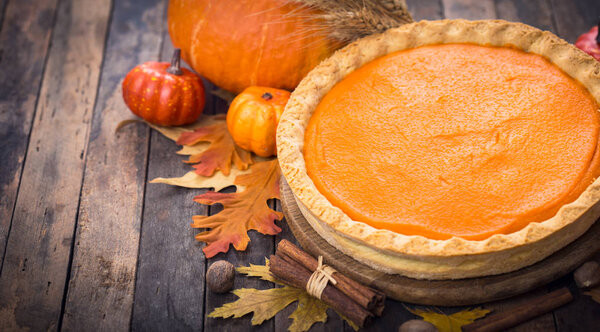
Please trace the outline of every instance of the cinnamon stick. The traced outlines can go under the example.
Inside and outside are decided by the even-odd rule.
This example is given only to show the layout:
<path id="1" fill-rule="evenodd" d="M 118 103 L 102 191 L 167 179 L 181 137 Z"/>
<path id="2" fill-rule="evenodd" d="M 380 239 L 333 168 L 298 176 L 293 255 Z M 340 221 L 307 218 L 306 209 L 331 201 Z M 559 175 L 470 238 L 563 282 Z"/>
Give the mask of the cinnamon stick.
<path id="1" fill-rule="evenodd" d="M 373 311 L 376 315 L 380 316 L 383 310 L 383 306 L 385 301 L 385 296 L 383 293 L 376 291 L 353 280 L 340 273 L 334 273 L 333 276 L 337 283 L 333 286 L 338 289 L 353 300 L 368 310 Z M 309 270 L 312 273 L 318 268 L 318 261 L 313 257 L 290 242 L 284 239 L 278 243 L 277 251 L 286 255 Z"/>
<path id="2" fill-rule="evenodd" d="M 325 288 L 321 296 L 321 300 L 349 319 L 359 327 L 363 327 L 369 324 L 373 316 L 370 312 L 355 302 L 339 290 L 328 284 Z M 290 263 L 279 255 L 270 255 L 270 271 L 281 281 L 291 286 L 305 289 L 311 274 L 306 268 Z"/>
<path id="3" fill-rule="evenodd" d="M 529 302 L 515 307 L 509 310 L 492 315 L 462 327 L 463 332 L 487 332 L 502 331 L 509 328 L 551 311 L 571 301 L 573 297 L 570 291 L 566 288 L 562 288 L 539 297 Z"/>

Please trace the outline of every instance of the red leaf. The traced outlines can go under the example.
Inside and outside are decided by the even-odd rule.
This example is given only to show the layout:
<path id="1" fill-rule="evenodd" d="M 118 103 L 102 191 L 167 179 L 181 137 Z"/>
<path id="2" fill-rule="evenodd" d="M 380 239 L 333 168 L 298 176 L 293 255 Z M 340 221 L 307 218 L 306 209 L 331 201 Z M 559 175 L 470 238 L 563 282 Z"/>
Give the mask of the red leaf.
<path id="1" fill-rule="evenodd" d="M 245 190 L 240 192 L 230 193 L 209 192 L 195 197 L 195 201 L 201 204 L 213 205 L 218 203 L 223 205 L 224 210 L 212 216 L 193 216 L 192 228 L 211 228 L 195 236 L 198 241 L 206 242 L 207 246 L 203 250 L 207 258 L 211 258 L 220 252 L 227 252 L 231 243 L 237 251 L 245 250 L 250 239 L 246 233 L 251 229 L 267 235 L 274 235 L 282 231 L 273 221 L 283 219 L 283 214 L 268 207 L 267 200 L 279 197 L 279 185 L 280 171 L 277 159 L 261 162 L 251 166 L 251 173 L 240 175 L 235 179 L 234 184 L 244 186 Z"/>
<path id="2" fill-rule="evenodd" d="M 575 42 L 575 46 L 594 57 L 595 59 L 600 61 L 600 45 L 597 41 L 597 37 L 599 32 L 598 26 L 596 26 L 586 33 L 582 34 Z"/>
<path id="3" fill-rule="evenodd" d="M 203 142 L 209 142 L 210 146 L 205 150 L 199 154 L 191 155 L 187 163 L 193 163 L 197 174 L 208 177 L 213 175 L 215 171 L 220 170 L 224 175 L 229 175 L 232 163 L 240 170 L 246 170 L 253 162 L 251 153 L 237 146 L 228 132 L 226 122 L 222 122 L 211 126 L 198 128 L 193 131 L 182 133 L 175 143 L 182 145 L 194 145 Z"/>

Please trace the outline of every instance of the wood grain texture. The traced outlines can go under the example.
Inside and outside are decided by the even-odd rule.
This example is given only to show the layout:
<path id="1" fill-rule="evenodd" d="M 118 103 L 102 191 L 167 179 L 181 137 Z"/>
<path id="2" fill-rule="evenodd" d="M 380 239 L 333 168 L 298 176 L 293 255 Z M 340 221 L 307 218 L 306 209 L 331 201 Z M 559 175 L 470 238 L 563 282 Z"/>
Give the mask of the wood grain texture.
<path id="1" fill-rule="evenodd" d="M 109 16 L 110 1 L 83 0 L 61 1 L 47 65 L 43 81 L 21 183 L 15 209 L 11 231 L 6 250 L 6 256 L 0 280 L 0 322 L 6 330 L 20 329 L 47 330 L 56 329 L 59 320 L 74 228 L 84 165 L 83 159 L 93 104 L 96 96 L 105 39 L 106 26 Z"/>
<path id="2" fill-rule="evenodd" d="M 88 148 L 71 272 L 63 320 L 63 330 L 72 331 L 105 330 L 120 331 L 129 330 L 133 298 L 146 172 L 149 135 L 149 128 L 141 125 L 127 127 L 115 135 L 115 128 L 119 122 L 132 116 L 122 101 L 120 82 L 123 76 L 138 63 L 159 59 L 161 41 L 165 27 L 163 19 L 167 4 L 163 1 L 140 1 L 118 1 L 114 4 L 98 99 L 95 106 Z"/>
<path id="3" fill-rule="evenodd" d="M 554 315 L 557 328 L 557 331 L 597 331 L 600 324 L 600 304 L 592 300 L 589 296 L 583 295 L 582 291 L 576 287 L 571 274 L 558 280 L 549 286 L 550 290 L 554 290 L 563 287 L 568 287 L 574 296 L 574 301 L 554 311 Z M 596 261 L 600 262 L 600 254 L 595 257 Z"/>
<path id="4" fill-rule="evenodd" d="M 492 19 L 496 18 L 496 10 L 493 0 L 442 0 L 445 18 L 450 19 L 457 19 L 459 18 L 473 20 L 488 19 Z"/>
<path id="5" fill-rule="evenodd" d="M 237 331 L 250 329 L 258 331 L 273 331 L 274 327 L 273 319 L 269 320 L 258 326 L 251 326 L 251 315 L 247 315 L 241 318 L 233 319 L 212 318 L 205 316 L 211 313 L 214 309 L 221 306 L 226 303 L 235 301 L 237 297 L 231 293 L 223 294 L 216 294 L 207 289 L 205 295 L 205 310 L 204 331 Z M 231 246 L 227 253 L 221 253 L 212 258 L 207 260 L 207 268 L 213 263 L 219 260 L 226 260 L 232 263 L 235 267 L 252 264 L 264 264 L 264 259 L 274 252 L 273 236 L 264 235 L 252 230 L 248 234 L 250 238 L 250 242 L 247 247 L 246 251 L 237 251 Z M 274 284 L 255 278 L 249 278 L 237 273 L 234 284 L 234 289 L 243 288 L 250 288 L 263 289 L 272 288 Z M 228 108 L 228 104 L 220 98 L 213 98 L 214 104 L 213 109 L 215 113 L 225 113 Z M 215 205 L 209 207 L 209 214 L 212 215 L 222 211 L 222 206 Z M 233 192 L 236 190 L 232 187 L 227 187 L 220 192 Z M 281 225 L 281 222 L 276 222 L 277 225 Z"/>
<path id="6" fill-rule="evenodd" d="M 4 18 L 5 11 L 7 3 L 7 0 L 0 0 L 0 33 L 2 29 L 2 25 Z"/>
<path id="7" fill-rule="evenodd" d="M 193 215 L 207 215 L 208 207 L 193 202 L 193 198 L 207 190 L 195 190 L 159 184 L 148 184 L 146 188 L 144 209 L 134 306 L 131 326 L 133 331 L 149 331 L 153 330 L 170 331 L 195 331 L 202 330 L 204 317 L 205 267 L 205 258 L 201 250 L 203 245 L 194 238 L 196 231 L 190 227 Z M 152 131 L 151 135 L 148 171 L 148 180 L 158 177 L 175 177 L 184 174 L 190 170 L 190 165 L 182 162 L 183 158 L 175 154 L 179 147 L 156 131 Z M 169 36 L 165 32 L 160 61 L 170 61 L 173 49 Z M 212 94 L 206 93 L 207 105 L 212 105 Z"/>
<path id="8" fill-rule="evenodd" d="M 407 0 L 406 2 L 409 11 L 412 15 L 415 21 L 424 20 L 436 20 L 444 18 L 444 10 L 442 4 L 442 0 Z"/>
<path id="9" fill-rule="evenodd" d="M 27 147 L 40 87 L 57 5 L 57 1 L 48 0 L 37 4 L 31 2 L 21 1 L 1 2 L 0 7 L 0 45 L 0 140 L 2 146 L 0 150 L 0 273 L 2 269 L 2 261 L 12 218 Z"/>
<path id="10" fill-rule="evenodd" d="M 526 23 L 542 30 L 547 30 L 555 33 L 555 30 L 552 19 L 552 14 L 550 0 L 531 0 L 527 1 L 509 0 L 496 0 L 496 6 L 498 18 L 510 21 Z"/>
<path id="11" fill-rule="evenodd" d="M 486 303 L 483 307 L 492 311 L 493 312 L 501 312 L 505 310 L 509 310 L 516 306 L 526 303 L 535 298 L 547 293 L 548 291 L 546 286 L 542 286 L 542 287 L 527 293 L 515 296 L 504 300 Z M 516 332 L 541 331 L 552 331 L 556 329 L 552 312 L 540 316 L 509 329 L 509 331 Z"/>
<path id="12" fill-rule="evenodd" d="M 594 0 L 571 0 L 567 1 L 563 0 L 551 0 L 551 6 L 556 27 L 556 31 L 561 38 L 563 38 L 569 42 L 574 43 L 579 35 L 586 32 L 600 20 L 600 1 Z"/>

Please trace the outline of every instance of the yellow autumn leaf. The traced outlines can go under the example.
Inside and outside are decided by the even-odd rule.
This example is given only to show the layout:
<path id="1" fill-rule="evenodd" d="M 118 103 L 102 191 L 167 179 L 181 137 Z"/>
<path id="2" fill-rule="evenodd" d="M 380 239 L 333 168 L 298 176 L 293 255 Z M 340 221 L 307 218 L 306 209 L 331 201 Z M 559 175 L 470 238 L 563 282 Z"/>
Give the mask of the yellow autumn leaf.
<path id="1" fill-rule="evenodd" d="M 345 320 L 348 325 L 353 328 L 354 331 L 358 331 L 359 330 L 359 326 L 355 324 L 355 323 L 345 316 L 340 313 L 334 309 L 335 312 L 344 320 Z"/>
<path id="2" fill-rule="evenodd" d="M 211 312 L 207 317 L 217 317 L 226 318 L 231 317 L 238 318 L 253 312 L 252 325 L 258 325 L 272 317 L 291 303 L 297 300 L 299 295 L 303 291 L 296 288 L 285 286 L 284 287 L 261 290 L 245 288 L 235 290 L 232 292 L 240 298 L 232 303 L 227 303 Z"/>
<path id="3" fill-rule="evenodd" d="M 256 325 L 273 316 L 292 302 L 297 301 L 298 303 L 296 308 L 289 317 L 293 321 L 287 330 L 297 332 L 307 331 L 315 322 L 326 322 L 327 318 L 327 310 L 329 306 L 320 300 L 309 295 L 304 289 L 300 289 L 288 286 L 280 288 L 275 288 L 268 290 L 243 289 L 243 292 L 233 291 L 237 295 L 241 298 L 214 310 L 208 317 L 240 317 L 251 312 L 255 312 L 251 324 Z M 269 260 L 265 258 L 265 265 L 256 265 L 252 264 L 236 268 L 237 271 L 251 277 L 258 277 L 264 280 L 278 284 L 282 284 L 279 280 L 275 279 L 268 269 Z M 357 331 L 358 327 L 341 314 L 340 316 L 345 320 Z M 281 302 L 277 299 L 271 299 L 270 296 L 282 296 Z M 255 297 L 253 300 L 248 297 Z M 293 295 L 293 300 L 289 301 Z M 269 303 L 273 305 L 270 308 Z"/>
<path id="4" fill-rule="evenodd" d="M 463 310 L 450 315 L 446 315 L 442 313 L 433 312 L 428 310 L 414 309 L 407 308 L 407 310 L 414 314 L 422 317 L 424 321 L 430 322 L 432 324 L 441 332 L 460 332 L 462 331 L 461 327 L 487 315 L 490 311 L 490 310 L 479 308 Z"/>
<path id="5" fill-rule="evenodd" d="M 174 141 L 178 139 L 182 133 L 189 132 L 199 128 L 206 127 L 221 123 L 225 120 L 225 115 L 202 115 L 198 121 L 192 124 L 185 126 L 176 127 L 166 126 L 162 126 L 153 124 L 146 122 L 150 127 L 158 131 L 166 137 Z M 201 152 L 205 150 L 211 144 L 207 142 L 205 143 L 201 143 L 194 145 L 194 153 Z"/>
<path id="6" fill-rule="evenodd" d="M 327 320 L 327 313 L 328 305 L 316 298 L 309 295 L 304 291 L 299 294 L 297 307 L 289 317 L 293 320 L 291 325 L 288 328 L 289 331 L 307 331 L 315 323 L 320 322 L 325 323 Z"/>
<path id="7" fill-rule="evenodd" d="M 248 266 L 241 266 L 236 268 L 237 272 L 244 274 L 250 277 L 258 277 L 263 280 L 275 283 L 283 286 L 283 283 L 275 278 L 271 273 L 269 269 L 269 260 L 265 257 L 265 265 L 257 265 L 251 264 Z"/>
<path id="8" fill-rule="evenodd" d="M 241 171 L 234 167 L 227 176 L 221 172 L 217 172 L 209 177 L 199 175 L 194 171 L 190 171 L 181 177 L 169 178 L 156 178 L 150 181 L 150 183 L 160 183 L 189 188 L 214 188 L 215 191 L 219 191 L 226 187 L 234 185 L 235 178 L 239 175 L 250 173 L 251 169 Z M 243 191 L 246 187 L 241 185 L 236 185 L 237 191 Z"/>
<path id="9" fill-rule="evenodd" d="M 226 187 L 234 185 L 234 181 L 237 176 L 249 173 L 250 169 L 239 170 L 236 166 L 225 172 L 216 172 L 211 176 L 204 176 L 195 171 L 191 171 L 180 177 L 168 178 L 158 178 L 154 179 L 149 183 L 161 183 L 189 188 L 213 188 L 216 192 Z M 190 125 L 178 127 L 160 126 L 148 123 L 150 127 L 156 130 L 169 139 L 176 141 L 180 138 L 182 134 L 192 132 L 196 129 L 219 125 L 223 125 L 225 121 L 225 115 L 214 115 L 216 116 L 203 115 L 200 120 Z M 210 148 L 211 143 L 202 141 L 189 145 L 183 145 L 181 149 L 175 153 L 180 155 L 193 156 L 197 156 L 201 155 Z M 118 125 L 117 131 L 123 126 L 133 122 L 142 122 L 138 120 L 127 120 Z M 267 161 L 274 158 L 253 157 L 258 162 Z M 238 191 L 242 191 L 246 188 L 240 185 L 236 185 Z"/>
<path id="10" fill-rule="evenodd" d="M 589 296 L 596 302 L 600 303 L 600 288 L 594 288 L 587 291 L 582 294 Z"/>
<path id="11" fill-rule="evenodd" d="M 234 185 L 235 178 L 239 175 L 250 173 L 250 169 L 241 170 L 236 167 L 234 167 L 229 170 L 227 175 L 222 172 L 216 172 L 211 176 L 204 176 L 197 173 L 197 171 L 191 171 L 180 177 L 166 178 L 161 177 L 153 179 L 150 183 L 160 183 L 189 188 L 214 188 L 215 191 L 219 191 L 224 188 L 232 185 L 236 186 L 237 191 L 243 191 L 246 187 L 239 185 Z M 161 126 L 153 124 L 137 119 L 133 119 L 121 121 L 117 126 L 115 132 L 132 123 L 144 123 L 171 140 L 176 142 L 183 133 L 189 133 L 199 128 L 203 128 L 218 125 L 223 125 L 225 121 L 225 115 L 203 115 L 200 120 L 190 125 L 177 127 Z M 211 147 L 211 142 L 204 142 L 200 141 L 192 145 L 183 145 L 181 149 L 175 153 L 180 155 L 193 156 L 197 156 L 202 154 Z M 253 159 L 257 162 L 269 161 L 275 158 L 272 157 L 266 158 L 253 155 Z"/>
<path id="12" fill-rule="evenodd" d="M 327 314 L 326 312 L 328 308 L 327 304 L 309 295 L 302 289 L 298 297 L 298 304 L 296 308 L 289 317 L 293 320 L 288 329 L 291 331 L 307 331 L 315 322 L 326 322 L 327 318 Z M 273 276 L 269 270 L 269 260 L 265 257 L 265 265 L 258 265 L 250 264 L 250 266 L 243 266 L 236 268 L 237 271 L 251 277 L 258 277 L 264 280 L 283 285 L 282 283 Z"/>

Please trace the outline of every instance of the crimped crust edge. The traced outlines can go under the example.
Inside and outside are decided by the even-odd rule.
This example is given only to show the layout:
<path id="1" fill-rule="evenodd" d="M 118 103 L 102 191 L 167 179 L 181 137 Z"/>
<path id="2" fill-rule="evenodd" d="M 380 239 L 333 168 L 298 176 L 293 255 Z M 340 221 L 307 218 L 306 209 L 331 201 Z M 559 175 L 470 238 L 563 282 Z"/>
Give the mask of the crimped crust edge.
<path id="1" fill-rule="evenodd" d="M 320 64 L 307 75 L 292 94 L 278 126 L 277 139 L 278 156 L 282 171 L 306 217 L 322 224 L 320 230 L 313 226 L 327 241 L 345 253 L 349 253 L 362 262 L 388 273 L 398 273 L 413 277 L 433 279 L 460 278 L 507 272 L 539 261 L 571 242 L 586 231 L 595 221 L 600 211 L 586 212 L 600 200 L 600 179 L 596 179 L 574 202 L 564 205 L 555 216 L 543 222 L 533 223 L 518 231 L 510 234 L 497 234 L 478 242 L 455 237 L 447 240 L 433 240 L 420 236 L 407 236 L 383 229 L 377 229 L 364 223 L 353 220 L 328 201 L 317 189 L 307 173 L 303 156 L 304 132 L 312 113 L 324 95 L 338 82 L 351 72 L 376 58 L 396 51 L 425 45 L 451 43 L 469 43 L 494 46 L 509 46 L 543 56 L 586 87 L 598 103 L 600 103 L 600 63 L 588 55 L 551 33 L 523 24 L 497 20 L 469 21 L 463 20 L 417 21 L 416 22 L 356 41 L 340 50 Z M 497 267 L 481 265 L 469 269 L 449 268 L 443 262 L 455 260 L 452 265 L 459 266 L 461 260 L 477 260 L 487 262 L 501 258 Z M 446 266 L 437 270 L 428 265 L 427 270 L 400 266 L 393 257 L 412 259 L 416 262 L 430 263 Z M 363 246 L 376 250 L 392 259 L 377 261 L 355 250 Z"/>

